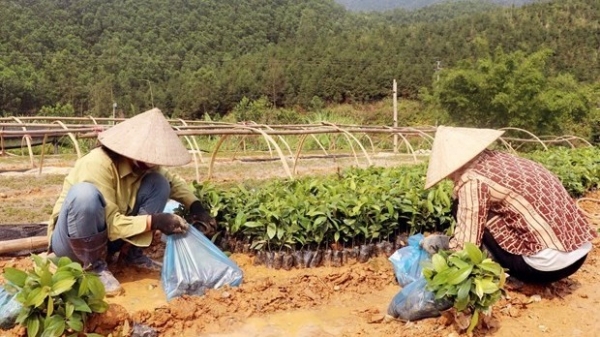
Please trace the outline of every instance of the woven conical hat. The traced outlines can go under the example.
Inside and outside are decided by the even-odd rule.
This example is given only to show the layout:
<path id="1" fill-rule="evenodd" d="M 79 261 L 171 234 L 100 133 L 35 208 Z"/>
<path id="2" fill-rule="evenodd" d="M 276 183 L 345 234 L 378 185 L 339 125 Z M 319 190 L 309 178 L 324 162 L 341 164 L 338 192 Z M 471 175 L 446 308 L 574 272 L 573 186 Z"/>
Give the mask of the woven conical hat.
<path id="1" fill-rule="evenodd" d="M 123 156 L 139 161 L 151 164 L 165 166 L 178 166 L 187 164 L 191 161 L 191 157 L 188 151 L 183 145 L 178 136 L 162 113 L 159 109 L 154 108 L 124 121 L 99 134 L 98 139 L 100 143 L 115 152 Z"/>
<path id="2" fill-rule="evenodd" d="M 489 129 L 465 128 L 439 126 L 436 132 L 428 167 L 425 188 L 428 189 L 460 168 L 484 150 L 504 133 L 504 131 Z"/>

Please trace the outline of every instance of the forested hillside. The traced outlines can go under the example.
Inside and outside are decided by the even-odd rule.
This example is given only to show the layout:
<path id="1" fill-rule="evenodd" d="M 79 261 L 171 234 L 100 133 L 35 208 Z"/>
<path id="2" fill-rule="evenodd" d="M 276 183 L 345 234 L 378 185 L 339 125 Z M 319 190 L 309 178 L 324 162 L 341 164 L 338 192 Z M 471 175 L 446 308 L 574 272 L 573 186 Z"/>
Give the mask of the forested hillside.
<path id="1" fill-rule="evenodd" d="M 412 10 L 439 4 L 463 2 L 462 0 L 334 0 L 338 3 L 341 4 L 346 8 L 352 11 L 362 11 L 366 12 L 373 11 L 384 11 L 396 9 L 401 9 Z M 505 6 L 518 6 L 529 3 L 535 2 L 537 0 L 478 0 L 477 4 L 495 4 Z"/>
<path id="2" fill-rule="evenodd" d="M 600 43 L 600 2 L 596 0 L 563 0 L 550 3 L 538 3 L 520 7 L 485 9 L 474 11 L 450 4 L 436 6 L 410 14 L 401 10 L 383 13 L 352 13 L 330 0 L 175 0 L 167 2 L 159 0 L 106 1 L 102 0 L 4 0 L 0 10 L 0 115 L 36 114 L 43 107 L 58 107 L 71 104 L 75 114 L 110 115 L 114 101 L 127 116 L 154 105 L 168 113 L 189 118 L 226 114 L 246 97 L 252 101 L 264 96 L 274 107 L 312 107 L 321 102 L 332 103 L 374 102 L 390 96 L 392 79 L 397 79 L 401 96 L 416 98 L 421 87 L 431 87 L 438 63 L 441 69 L 448 69 L 463 61 L 486 57 L 499 47 L 508 53 L 515 51 L 530 53 L 546 48 L 553 50 L 548 62 L 550 74 L 569 73 L 578 81 L 590 83 L 600 79 L 598 56 Z"/>

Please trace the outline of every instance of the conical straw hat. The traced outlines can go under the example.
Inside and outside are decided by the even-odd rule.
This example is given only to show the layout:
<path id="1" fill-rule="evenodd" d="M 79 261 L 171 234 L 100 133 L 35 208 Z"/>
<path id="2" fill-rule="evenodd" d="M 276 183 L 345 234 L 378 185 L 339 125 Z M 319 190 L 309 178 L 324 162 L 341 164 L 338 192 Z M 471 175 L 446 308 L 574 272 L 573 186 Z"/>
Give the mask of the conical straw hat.
<path id="1" fill-rule="evenodd" d="M 433 186 L 460 168 L 484 150 L 504 133 L 504 131 L 489 129 L 465 128 L 439 126 L 436 132 L 428 167 L 425 188 L 427 189 Z"/>
<path id="2" fill-rule="evenodd" d="M 154 108 L 124 121 L 99 134 L 98 139 L 100 143 L 116 153 L 134 160 L 156 165 L 167 166 L 179 166 L 187 164 L 191 161 L 191 156 L 180 140 L 178 136 L 160 110 L 156 108 Z"/>

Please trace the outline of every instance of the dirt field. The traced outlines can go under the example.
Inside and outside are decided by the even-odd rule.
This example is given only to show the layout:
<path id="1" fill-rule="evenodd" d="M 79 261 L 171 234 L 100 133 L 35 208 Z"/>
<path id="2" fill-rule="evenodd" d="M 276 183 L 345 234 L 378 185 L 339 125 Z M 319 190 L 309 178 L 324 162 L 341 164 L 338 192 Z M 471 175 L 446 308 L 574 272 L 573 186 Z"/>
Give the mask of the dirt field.
<path id="1" fill-rule="evenodd" d="M 288 336 L 311 337 L 342 336 L 457 336 L 455 329 L 444 317 L 408 323 L 384 319 L 387 307 L 393 297 L 400 289 L 395 280 L 391 263 L 383 256 L 363 264 L 354 262 L 339 268 L 323 267 L 309 269 L 275 270 L 253 265 L 251 257 L 236 254 L 231 257 L 244 271 L 244 283 L 238 288 L 213 290 L 201 297 L 178 298 L 168 303 L 161 287 L 159 273 L 142 273 L 116 265 L 110 267 L 125 288 L 125 295 L 108 300 L 112 305 L 109 313 L 100 320 L 92 320 L 89 327 L 104 335 L 129 336 L 136 322 L 146 324 L 158 329 L 160 336 Z M 516 291 L 508 291 L 508 296 L 494 307 L 491 325 L 477 331 L 476 336 L 512 337 L 517 336 L 597 336 L 600 329 L 600 322 L 595 319 L 596 310 L 600 309 L 600 293 L 596 289 L 600 276 L 600 241 L 594 243 L 595 248 L 580 271 L 570 278 L 547 287 L 526 286 Z M 46 221 L 60 188 L 61 182 L 73 160 L 50 158 L 42 176 L 37 174 L 38 170 L 27 172 L 28 167 L 24 160 L 0 157 L 0 224 L 28 223 Z M 246 162 L 237 160 L 218 162 L 215 172 L 215 179 L 221 181 L 260 178 L 270 176 L 284 176 L 279 162 Z M 355 164 L 352 159 L 305 161 L 299 170 L 300 174 L 322 174 Z M 13 266 L 26 267 L 31 264 L 27 258 L 5 258 L 0 258 L 0 267 Z M 193 166 L 176 169 L 185 178 L 193 180 L 197 172 Z M 16 328 L 9 331 L 0 331 L 0 336 L 24 336 L 24 329 Z M 163 245 L 157 240 L 151 251 L 153 257 L 161 259 Z M 591 213 L 599 213 L 600 206 L 587 201 L 581 204 Z M 399 162 L 384 156 L 377 158 L 377 165 L 393 165 Z M 204 164 L 199 167 L 200 174 L 205 176 L 207 169 Z"/>

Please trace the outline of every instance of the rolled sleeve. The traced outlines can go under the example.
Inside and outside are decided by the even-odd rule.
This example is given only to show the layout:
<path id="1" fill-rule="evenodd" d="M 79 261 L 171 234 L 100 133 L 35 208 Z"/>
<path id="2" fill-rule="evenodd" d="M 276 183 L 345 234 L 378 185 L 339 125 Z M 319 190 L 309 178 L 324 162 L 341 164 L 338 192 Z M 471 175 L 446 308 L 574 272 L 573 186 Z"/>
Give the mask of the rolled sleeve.
<path id="1" fill-rule="evenodd" d="M 481 243 L 484 228 L 487 220 L 489 198 L 489 189 L 487 185 L 477 180 L 467 180 L 457 189 L 457 195 L 459 202 L 457 213 L 457 222 L 454 235 L 450 242 L 450 249 L 462 249 L 465 242 L 470 242 L 479 246 Z"/>

